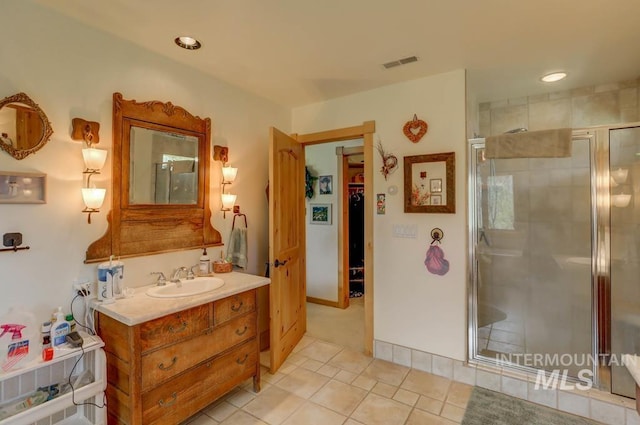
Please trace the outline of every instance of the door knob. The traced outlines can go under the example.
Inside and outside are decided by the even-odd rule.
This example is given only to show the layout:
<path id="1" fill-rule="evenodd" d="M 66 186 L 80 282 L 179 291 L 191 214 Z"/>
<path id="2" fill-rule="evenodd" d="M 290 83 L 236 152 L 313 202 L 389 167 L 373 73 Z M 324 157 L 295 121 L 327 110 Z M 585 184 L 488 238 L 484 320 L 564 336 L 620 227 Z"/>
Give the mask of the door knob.
<path id="1" fill-rule="evenodd" d="M 289 260 L 285 260 L 281 262 L 277 258 L 274 263 L 274 267 L 276 268 L 280 266 L 284 266 L 288 261 Z"/>

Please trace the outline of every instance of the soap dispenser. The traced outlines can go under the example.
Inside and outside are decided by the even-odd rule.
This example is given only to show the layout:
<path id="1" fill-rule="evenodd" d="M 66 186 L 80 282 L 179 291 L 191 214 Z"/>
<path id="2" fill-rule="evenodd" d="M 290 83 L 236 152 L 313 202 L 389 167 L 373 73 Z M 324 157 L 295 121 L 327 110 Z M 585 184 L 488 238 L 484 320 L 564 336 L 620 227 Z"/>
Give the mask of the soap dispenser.
<path id="1" fill-rule="evenodd" d="M 203 249 L 203 253 L 199 261 L 199 271 L 201 275 L 207 275 L 210 273 L 211 267 L 210 259 L 207 253 L 206 247 L 204 248 Z"/>

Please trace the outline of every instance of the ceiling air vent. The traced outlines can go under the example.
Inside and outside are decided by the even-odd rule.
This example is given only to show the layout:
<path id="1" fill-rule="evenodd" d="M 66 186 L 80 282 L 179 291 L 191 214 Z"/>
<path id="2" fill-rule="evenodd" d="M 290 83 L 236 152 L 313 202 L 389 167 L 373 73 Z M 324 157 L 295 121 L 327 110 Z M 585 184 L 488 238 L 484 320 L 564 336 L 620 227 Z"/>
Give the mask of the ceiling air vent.
<path id="1" fill-rule="evenodd" d="M 408 57 L 393 61 L 382 64 L 385 69 L 389 69 L 395 67 L 411 63 L 418 61 L 418 58 L 415 56 L 412 56 Z"/>

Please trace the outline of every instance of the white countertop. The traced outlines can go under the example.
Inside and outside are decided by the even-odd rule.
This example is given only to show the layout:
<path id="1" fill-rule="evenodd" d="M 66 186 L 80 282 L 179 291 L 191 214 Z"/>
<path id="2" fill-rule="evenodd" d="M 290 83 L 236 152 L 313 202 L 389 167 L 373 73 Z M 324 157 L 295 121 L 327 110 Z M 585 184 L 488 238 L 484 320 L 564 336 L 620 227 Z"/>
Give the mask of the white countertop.
<path id="1" fill-rule="evenodd" d="M 622 360 L 624 364 L 627 368 L 634 379 L 637 385 L 640 385 L 640 356 L 635 355 L 631 354 L 622 354 Z"/>
<path id="2" fill-rule="evenodd" d="M 213 301 L 266 285 L 270 284 L 270 279 L 265 277 L 236 272 L 216 273 L 215 277 L 223 279 L 225 283 L 221 288 L 205 293 L 187 297 L 157 298 L 148 296 L 146 292 L 152 285 L 136 288 L 133 296 L 125 298 L 119 298 L 114 303 L 103 304 L 99 301 L 94 301 L 93 305 L 95 309 L 127 325 L 132 326 L 170 314 Z"/>

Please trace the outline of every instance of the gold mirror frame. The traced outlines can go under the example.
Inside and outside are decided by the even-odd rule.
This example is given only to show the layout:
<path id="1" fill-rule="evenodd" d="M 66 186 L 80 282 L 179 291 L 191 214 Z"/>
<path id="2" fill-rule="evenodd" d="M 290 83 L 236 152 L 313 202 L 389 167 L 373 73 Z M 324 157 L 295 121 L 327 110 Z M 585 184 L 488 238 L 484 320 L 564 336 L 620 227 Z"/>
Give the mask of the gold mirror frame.
<path id="1" fill-rule="evenodd" d="M 113 93 L 113 102 L 112 208 L 108 216 L 109 227 L 104 235 L 88 247 L 85 263 L 92 263 L 107 260 L 112 255 L 123 258 L 222 245 L 221 234 L 211 226 L 210 193 L 210 154 L 211 119 L 194 116 L 183 108 L 169 102 L 124 100 L 121 93 Z M 130 167 L 129 154 L 130 130 L 132 126 L 189 135 L 198 137 L 198 202 L 192 205 L 168 204 L 128 204 L 128 195 Z"/>
<path id="2" fill-rule="evenodd" d="M 40 139 L 34 145 L 24 149 L 20 149 L 6 143 L 0 139 L 0 147 L 15 159 L 20 160 L 37 151 L 43 147 L 49 140 L 53 132 L 50 121 L 42 109 L 27 95 L 21 92 L 3 99 L 0 103 L 0 109 L 12 103 L 20 103 L 28 106 L 36 112 L 40 120 L 42 128 Z M 28 125 L 29 118 L 24 118 L 24 125 Z M 28 132 L 28 128 L 23 131 Z M 17 133 L 20 130 L 16 129 Z"/>
<path id="3" fill-rule="evenodd" d="M 404 157 L 404 213 L 455 213 L 455 152 L 421 155 Z"/>

